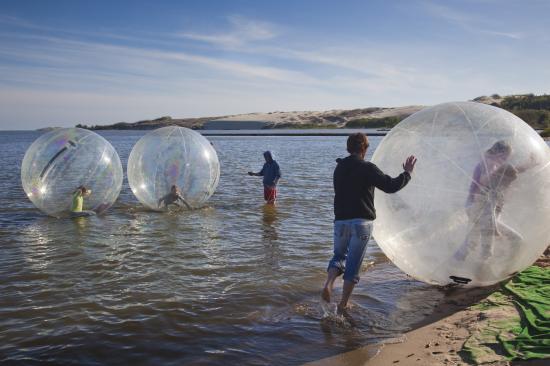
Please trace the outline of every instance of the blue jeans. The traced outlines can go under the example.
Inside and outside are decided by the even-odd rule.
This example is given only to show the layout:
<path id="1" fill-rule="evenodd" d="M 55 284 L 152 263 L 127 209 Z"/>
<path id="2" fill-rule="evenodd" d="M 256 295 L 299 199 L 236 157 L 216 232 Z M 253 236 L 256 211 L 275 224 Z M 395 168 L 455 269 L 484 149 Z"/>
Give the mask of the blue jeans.
<path id="1" fill-rule="evenodd" d="M 367 246 L 369 240 L 372 232 L 372 221 L 364 219 L 351 219 L 347 220 L 340 220 L 334 221 L 334 256 L 330 261 L 327 270 L 334 268 L 338 269 L 340 274 L 344 273 L 343 280 L 359 283 L 359 272 L 363 261 Z"/>

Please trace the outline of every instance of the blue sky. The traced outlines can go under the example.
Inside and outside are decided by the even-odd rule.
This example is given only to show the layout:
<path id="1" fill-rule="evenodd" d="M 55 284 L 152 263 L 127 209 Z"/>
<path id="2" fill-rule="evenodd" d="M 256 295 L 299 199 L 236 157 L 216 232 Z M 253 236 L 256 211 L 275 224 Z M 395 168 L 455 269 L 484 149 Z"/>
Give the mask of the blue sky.
<path id="1" fill-rule="evenodd" d="M 427 105 L 456 100 L 467 100 L 485 94 L 550 93 L 550 1 L 489 0 L 467 1 L 207 1 L 53 1 L 3 0 L 0 4 L 0 129 L 30 129 L 47 126 L 73 126 L 78 123 L 103 124 L 125 121 L 129 122 L 169 115 L 176 118 L 276 111 L 344 109 L 377 106 Z"/>

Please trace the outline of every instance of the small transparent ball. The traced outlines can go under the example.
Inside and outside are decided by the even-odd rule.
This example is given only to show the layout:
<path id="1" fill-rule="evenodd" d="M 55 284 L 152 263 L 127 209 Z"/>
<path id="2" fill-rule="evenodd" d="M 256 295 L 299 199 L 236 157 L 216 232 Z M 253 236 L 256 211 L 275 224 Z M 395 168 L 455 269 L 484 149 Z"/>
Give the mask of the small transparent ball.
<path id="1" fill-rule="evenodd" d="M 372 161 L 387 174 L 395 176 L 403 171 L 402 164 L 408 155 L 415 155 L 418 160 L 410 182 L 405 188 L 393 195 L 378 191 L 375 195 L 377 218 L 374 223 L 374 236 L 381 249 L 400 269 L 415 278 L 429 283 L 443 285 L 457 282 L 472 286 L 490 285 L 510 277 L 533 263 L 543 252 L 550 242 L 550 149 L 538 133 L 518 117 L 502 109 L 475 102 L 458 102 L 443 104 L 421 110 L 402 121 L 385 137 L 374 153 Z"/>
<path id="2" fill-rule="evenodd" d="M 200 134 L 190 129 L 177 126 L 169 126 L 154 130 L 141 138 L 134 146 L 129 156 L 127 173 L 130 187 L 137 199 L 144 205 L 153 210 L 160 211 L 178 207 L 185 209 L 199 207 L 210 198 L 218 185 L 220 173 L 220 167 L 216 151 L 208 140 Z M 170 193 L 173 186 L 177 187 L 180 195 L 185 202 L 177 201 L 170 205 L 160 201 Z"/>
<path id="3" fill-rule="evenodd" d="M 69 215 L 71 210 L 73 192 L 80 186 L 84 186 L 92 192 L 84 198 L 84 210 L 94 211 L 100 214 L 110 207 L 116 200 L 120 192 L 123 178 L 122 166 L 117 152 L 109 142 L 99 135 L 91 131 L 78 128 L 64 128 L 51 131 L 42 135 L 33 142 L 26 152 L 21 167 L 21 178 L 23 188 L 28 197 L 38 209 L 47 214 L 56 217 L 61 217 Z"/>

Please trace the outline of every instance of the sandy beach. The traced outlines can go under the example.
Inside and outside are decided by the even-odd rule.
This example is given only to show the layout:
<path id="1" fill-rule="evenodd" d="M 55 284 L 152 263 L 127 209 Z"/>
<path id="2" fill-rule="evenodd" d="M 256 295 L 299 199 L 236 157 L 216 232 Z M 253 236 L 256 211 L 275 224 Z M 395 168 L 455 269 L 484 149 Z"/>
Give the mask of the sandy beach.
<path id="1" fill-rule="evenodd" d="M 490 309 L 484 305 L 492 301 L 495 294 L 499 294 L 500 284 L 488 287 L 469 289 L 453 288 L 449 289 L 442 302 L 435 307 L 433 313 L 417 324 L 401 338 L 375 346 L 371 345 L 360 348 L 356 350 L 310 363 L 306 366 L 355 366 L 364 365 L 375 366 L 398 365 L 471 365 L 478 364 L 499 366 L 504 365 L 550 365 L 550 359 L 541 359 L 525 361 L 508 361 L 502 355 L 501 351 L 493 344 L 494 352 L 488 352 L 480 358 L 482 362 L 473 362 L 463 348 L 465 343 L 486 329 L 491 322 L 517 315 L 515 307 L 504 303 Z M 550 267 L 550 250 L 546 250 L 545 254 L 534 264 L 541 267 Z"/>

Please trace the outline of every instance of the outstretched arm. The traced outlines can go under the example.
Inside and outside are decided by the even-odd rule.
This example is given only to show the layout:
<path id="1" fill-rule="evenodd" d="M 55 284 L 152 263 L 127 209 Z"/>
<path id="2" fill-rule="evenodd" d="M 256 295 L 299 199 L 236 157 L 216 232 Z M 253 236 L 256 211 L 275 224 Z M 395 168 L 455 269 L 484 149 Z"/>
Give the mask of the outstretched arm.
<path id="1" fill-rule="evenodd" d="M 405 171 L 398 176 L 393 178 L 383 173 L 378 167 L 374 166 L 374 183 L 375 187 L 387 193 L 394 193 L 400 190 L 407 185 L 411 178 L 411 174 L 414 169 L 416 162 L 416 158 L 413 156 L 409 156 L 403 164 L 402 166 Z"/>
<path id="2" fill-rule="evenodd" d="M 394 193 L 404 188 L 411 179 L 411 175 L 406 171 L 394 178 L 390 177 L 391 176 L 385 174 L 377 168 L 375 168 L 375 174 L 374 183 L 375 187 L 387 193 Z"/>
<path id="3" fill-rule="evenodd" d="M 262 176 L 264 175 L 264 171 L 265 167 L 266 166 L 262 167 L 261 171 L 257 173 L 255 173 L 250 171 L 249 170 L 248 175 L 253 176 Z"/>
<path id="4" fill-rule="evenodd" d="M 191 210 L 192 208 L 185 200 L 181 195 L 178 195 L 178 200 L 179 200 L 185 205 L 187 209 Z"/>

